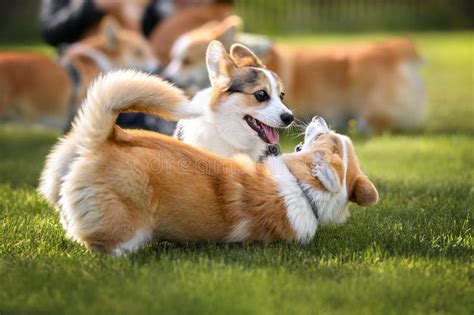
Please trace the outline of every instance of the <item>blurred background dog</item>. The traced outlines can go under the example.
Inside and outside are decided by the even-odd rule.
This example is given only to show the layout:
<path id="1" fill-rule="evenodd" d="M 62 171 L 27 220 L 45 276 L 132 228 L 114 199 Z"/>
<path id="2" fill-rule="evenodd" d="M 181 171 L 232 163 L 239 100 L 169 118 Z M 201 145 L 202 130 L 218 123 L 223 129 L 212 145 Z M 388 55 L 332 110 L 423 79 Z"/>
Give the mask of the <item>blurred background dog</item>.
<path id="1" fill-rule="evenodd" d="M 20 52 L 0 53 L 0 114 L 11 120 L 23 120 L 27 122 L 40 122 L 50 127 L 67 128 L 87 90 L 88 85 L 100 74 L 119 69 L 134 68 L 149 72 L 155 72 L 158 68 L 158 64 L 147 41 L 138 33 L 122 28 L 110 18 L 102 21 L 97 31 L 93 34 L 69 46 L 63 50 L 57 63 L 41 54 Z"/>
<path id="2" fill-rule="evenodd" d="M 285 86 L 287 98 L 292 110 L 302 119 L 316 115 L 323 115 L 334 125 L 342 127 L 347 123 L 347 118 L 357 118 L 360 127 L 370 132 L 381 132 L 392 129 L 410 129 L 419 127 L 423 120 L 425 112 L 423 83 L 418 71 L 421 64 L 421 58 L 412 42 L 405 38 L 394 38 L 379 42 L 359 44 L 349 44 L 325 47 L 313 46 L 295 47 L 267 42 L 263 39 L 257 42 L 261 45 L 252 44 L 248 45 L 262 58 L 267 66 L 281 77 Z M 163 72 L 164 77 L 184 88 L 191 95 L 208 86 L 209 82 L 206 74 L 205 49 L 211 40 L 220 40 L 228 47 L 235 42 L 247 44 L 244 37 L 240 37 L 241 20 L 235 16 L 230 16 L 219 23 L 211 22 L 182 35 L 177 39 L 171 50 L 171 60 Z"/>
<path id="3" fill-rule="evenodd" d="M 9 84 L 23 84 L 23 90 L 28 92 L 5 92 L 2 101 L 2 117 L 11 117 L 12 108 L 17 108 L 16 117 L 30 119 L 34 116 L 36 121 L 49 121 L 52 113 L 68 124 L 77 106 L 77 101 L 84 93 L 90 81 L 98 74 L 116 68 L 137 68 L 162 76 L 187 91 L 190 96 L 209 85 L 205 61 L 205 49 L 212 40 L 220 40 L 227 49 L 235 42 L 242 43 L 254 51 L 270 69 L 278 74 L 284 83 L 289 107 L 301 121 L 314 115 L 323 115 L 335 128 L 342 129 L 355 126 L 360 132 L 373 133 L 395 130 L 405 131 L 422 128 L 427 114 L 427 104 L 420 69 L 423 59 L 413 42 L 405 37 L 394 37 L 361 43 L 319 44 L 294 45 L 280 42 L 277 38 L 254 33 L 243 33 L 243 25 L 248 21 L 251 29 L 269 33 L 316 29 L 331 22 L 333 28 L 348 26 L 345 21 L 333 22 L 319 10 L 325 9 L 318 1 L 309 1 L 306 6 L 299 2 L 293 6 L 286 2 L 276 4 L 262 3 L 260 8 L 245 1 L 205 0 L 42 0 L 40 8 L 40 29 L 43 39 L 57 49 L 57 63 L 40 57 L 10 54 L 2 56 L 2 67 L 9 70 L 2 74 L 7 82 L 1 88 L 5 91 L 15 90 Z M 26 60 L 50 67 L 57 78 L 72 85 L 65 87 L 53 98 L 43 100 L 35 90 L 46 91 L 42 86 L 46 80 L 25 80 L 18 65 Z M 141 41 L 141 49 L 130 43 L 122 45 L 119 51 L 97 49 L 92 38 L 102 35 L 108 41 L 101 24 L 106 19 L 113 18 L 124 32 L 135 32 L 129 38 L 145 37 L 149 42 Z M 140 114 L 123 114 L 117 122 L 124 127 L 151 129 L 171 134 L 175 124 Z M 146 60 L 147 66 L 138 65 L 127 53 L 118 64 L 114 58 L 126 50 L 135 50 L 135 58 Z M 95 70 L 87 74 L 78 60 L 87 60 L 95 65 Z M 43 66 L 30 68 L 31 78 L 40 78 Z M 27 103 L 21 93 L 31 93 L 31 97 L 45 104 Z M 7 78 L 14 72 L 16 80 Z M 349 15 L 352 6 L 345 6 Z M 311 18 L 317 15 L 321 21 Z M 160 65 L 153 69 L 148 65 Z M 150 51 L 156 60 L 151 60 Z"/>
<path id="4" fill-rule="evenodd" d="M 195 23 L 188 26 L 183 24 L 183 32 L 199 24 L 201 20 L 205 22 L 220 16 L 208 16 L 200 19 L 201 14 L 208 15 L 207 10 L 215 13 L 214 6 L 230 12 L 230 5 L 220 1 L 171 1 L 145 0 L 141 1 L 121 0 L 42 0 L 40 10 L 40 23 L 41 35 L 45 41 L 56 48 L 57 56 L 55 61 L 44 56 L 20 53 L 9 53 L 1 57 L 2 75 L 2 97 L 0 105 L 0 115 L 3 119 L 40 122 L 51 127 L 68 126 L 89 84 L 98 74 L 121 68 L 132 68 L 155 74 L 159 73 L 159 59 L 153 56 L 158 50 L 152 52 L 150 43 L 145 40 L 145 36 L 150 36 L 161 22 L 176 12 L 192 12 L 197 19 L 190 19 Z M 124 127 L 149 129 L 171 134 L 175 124 L 142 114 L 121 114 L 117 122 Z M 207 9 L 194 12 L 194 8 L 202 7 Z M 103 24 L 110 24 L 107 29 Z"/>

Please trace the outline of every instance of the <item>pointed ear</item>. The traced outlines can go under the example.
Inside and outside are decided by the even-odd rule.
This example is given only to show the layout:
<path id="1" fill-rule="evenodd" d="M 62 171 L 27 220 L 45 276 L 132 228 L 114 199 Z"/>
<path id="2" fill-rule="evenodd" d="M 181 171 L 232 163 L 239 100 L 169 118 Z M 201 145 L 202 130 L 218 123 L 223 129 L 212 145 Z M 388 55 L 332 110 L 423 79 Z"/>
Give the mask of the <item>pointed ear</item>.
<path id="1" fill-rule="evenodd" d="M 341 189 L 342 179 L 344 175 L 344 165 L 342 160 L 339 155 L 335 154 L 329 155 L 329 156 L 321 152 L 316 152 L 314 159 L 314 166 L 312 171 L 312 175 L 318 179 L 325 189 L 332 193 L 338 193 Z"/>
<path id="2" fill-rule="evenodd" d="M 207 49 L 206 56 L 206 61 L 210 80 L 213 87 L 216 87 L 222 90 L 226 90 L 230 86 L 231 76 L 232 71 L 235 66 L 232 60 L 228 55 L 223 45 L 218 41 L 212 41 L 209 45 Z"/>
<path id="3" fill-rule="evenodd" d="M 224 46 L 224 47 L 228 48 L 235 42 L 235 38 L 237 34 L 240 30 L 243 23 L 241 18 L 235 15 L 232 15 L 223 20 L 219 25 L 216 31 L 215 39 L 221 42 Z"/>
<path id="4" fill-rule="evenodd" d="M 258 57 L 248 48 L 246 46 L 239 44 L 233 44 L 230 50 L 230 54 L 232 58 L 238 67 L 254 67 L 265 68 L 265 67 Z"/>
<path id="5" fill-rule="evenodd" d="M 378 192 L 373 183 L 369 180 L 367 176 L 363 175 L 359 175 L 356 179 L 354 185 L 354 189 L 352 194 L 349 198 L 350 201 L 356 203 L 361 206 L 372 206 L 376 204 L 378 200 Z"/>
<path id="6" fill-rule="evenodd" d="M 273 48 L 273 44 L 270 38 L 264 35 L 259 35 L 239 32 L 236 37 L 236 41 L 242 44 L 248 48 L 256 55 L 260 57 L 268 55 Z"/>
<path id="7" fill-rule="evenodd" d="M 119 24 L 115 19 L 108 17 L 103 20 L 100 26 L 102 32 L 105 36 L 107 45 L 110 49 L 116 49 L 118 45 L 118 34 L 120 29 L 120 25 Z"/>

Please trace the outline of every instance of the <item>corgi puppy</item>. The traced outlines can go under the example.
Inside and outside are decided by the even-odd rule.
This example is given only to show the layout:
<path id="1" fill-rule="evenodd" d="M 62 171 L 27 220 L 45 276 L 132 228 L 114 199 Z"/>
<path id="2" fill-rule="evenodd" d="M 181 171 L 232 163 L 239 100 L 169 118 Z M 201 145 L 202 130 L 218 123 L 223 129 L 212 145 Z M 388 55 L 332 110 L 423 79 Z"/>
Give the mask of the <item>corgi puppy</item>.
<path id="1" fill-rule="evenodd" d="M 80 101 L 84 96 L 89 85 L 100 73 L 122 68 L 133 68 L 148 71 L 156 71 L 158 64 L 146 40 L 137 33 L 122 29 L 110 19 L 106 19 L 101 25 L 102 31 L 97 35 L 88 37 L 68 48 L 58 62 L 53 61 L 45 56 L 33 53 L 0 53 L 0 117 L 16 120 L 31 122 L 38 122 L 50 127 L 59 128 L 64 128 L 67 120 L 72 118 Z"/>
<path id="2" fill-rule="evenodd" d="M 385 41 L 367 44 L 352 44 L 317 47 L 308 46 L 296 47 L 275 44 L 263 52 L 269 52 L 261 58 L 267 67 L 279 75 L 287 90 L 287 100 L 295 114 L 301 118 L 317 115 L 322 115 L 334 123 L 349 117 L 356 118 L 363 130 L 376 133 L 394 129 L 411 129 L 419 127 L 424 120 L 426 113 L 424 102 L 424 85 L 419 73 L 421 59 L 412 42 L 403 38 L 394 38 Z M 202 47 L 207 43 L 227 33 L 227 40 L 232 42 L 231 36 L 239 33 L 232 31 L 232 25 L 225 21 L 202 27 L 182 35 L 175 43 L 171 51 L 172 60 L 163 72 L 168 79 L 186 90 L 191 94 L 209 84 L 204 74 L 205 64 L 205 55 Z"/>
<path id="3" fill-rule="evenodd" d="M 240 153 L 248 154 L 254 161 L 262 156 L 268 144 L 276 144 L 280 141 L 277 129 L 289 126 L 293 120 L 293 114 L 283 103 L 284 92 L 282 83 L 276 74 L 266 69 L 257 56 L 245 46 L 235 43 L 228 54 L 222 44 L 215 40 L 208 45 L 206 58 L 211 87 L 197 93 L 191 102 L 195 107 L 201 109 L 202 115 L 196 118 L 180 120 L 177 125 L 175 136 L 184 142 L 208 151 L 227 157 Z"/>
<path id="4" fill-rule="evenodd" d="M 321 47 L 285 47 L 277 44 L 265 60 L 269 68 L 280 74 L 287 88 L 288 102 L 299 116 L 322 115 L 337 125 L 346 124 L 345 119 L 354 117 L 360 130 L 370 133 L 379 133 L 389 130 L 407 130 L 419 128 L 425 119 L 424 86 L 419 71 L 422 61 L 411 41 L 404 38 L 393 38 L 380 42 L 361 44 L 350 44 Z"/>
<path id="5" fill-rule="evenodd" d="M 61 222 L 69 237 L 93 250 L 118 255 L 135 251 L 153 239 L 180 242 L 221 242 L 282 241 L 306 244 L 313 238 L 319 224 L 343 223 L 349 217 L 348 206 L 350 201 L 363 206 L 374 205 L 378 199 L 377 189 L 361 170 L 350 138 L 331 132 L 322 118 L 315 117 L 306 129 L 304 143 L 298 147 L 297 152 L 269 158 L 263 163 L 255 163 L 245 156 L 226 159 L 191 146 L 170 137 L 147 131 L 123 130 L 114 123 L 120 112 L 143 112 L 169 118 L 188 118 L 201 114 L 178 89 L 156 77 L 129 70 L 111 73 L 102 77 L 92 85 L 71 130 L 53 149 L 47 159 L 41 178 L 39 190 L 44 197 L 57 207 L 61 215 Z M 220 82 L 225 85 L 225 79 L 217 77 Z"/>

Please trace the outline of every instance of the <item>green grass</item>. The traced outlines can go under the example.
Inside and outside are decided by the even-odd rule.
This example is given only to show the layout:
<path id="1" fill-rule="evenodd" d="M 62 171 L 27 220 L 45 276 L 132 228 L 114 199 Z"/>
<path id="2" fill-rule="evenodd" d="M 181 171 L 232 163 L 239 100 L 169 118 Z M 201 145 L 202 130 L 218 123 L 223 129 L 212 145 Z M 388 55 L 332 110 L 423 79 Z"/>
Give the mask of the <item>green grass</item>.
<path id="1" fill-rule="evenodd" d="M 471 314 L 474 310 L 473 262 L 474 246 L 472 231 L 473 226 L 474 190 L 473 50 L 474 41 L 471 35 L 466 33 L 413 34 L 428 62 L 424 74 L 427 82 L 431 109 L 426 129 L 418 134 L 385 135 L 368 139 L 357 139 L 356 146 L 363 168 L 374 181 L 380 192 L 380 203 L 372 208 L 351 207 L 352 216 L 346 225 L 320 228 L 313 242 L 306 247 L 281 244 L 227 245 L 180 245 L 164 242 L 156 243 L 129 257 L 115 258 L 94 254 L 65 238 L 56 212 L 36 194 L 35 189 L 44 158 L 56 138 L 57 133 L 0 125 L 0 314 L 59 313 L 63 314 L 146 313 L 187 314 L 202 313 L 383 314 Z M 364 35 L 298 39 L 316 42 L 369 39 L 382 35 Z M 296 140 L 285 139 L 284 151 L 290 150 Z"/>
<path id="2" fill-rule="evenodd" d="M 20 44 L 8 45 L 2 44 L 4 45 L 0 45 L 0 51 L 9 52 L 33 52 L 42 54 L 54 57 L 55 53 L 53 47 L 42 44 Z"/>

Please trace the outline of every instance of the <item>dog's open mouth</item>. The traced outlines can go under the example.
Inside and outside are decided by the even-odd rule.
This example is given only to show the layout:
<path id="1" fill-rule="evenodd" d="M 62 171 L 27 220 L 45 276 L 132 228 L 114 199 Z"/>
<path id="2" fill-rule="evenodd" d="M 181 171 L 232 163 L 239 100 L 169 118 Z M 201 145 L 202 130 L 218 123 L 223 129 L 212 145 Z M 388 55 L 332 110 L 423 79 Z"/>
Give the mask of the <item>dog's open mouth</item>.
<path id="1" fill-rule="evenodd" d="M 258 120 L 248 115 L 247 114 L 244 118 L 244 119 L 248 124 L 251 128 L 257 132 L 259 137 L 265 142 L 271 144 L 277 144 L 279 141 L 279 135 L 277 129 L 273 127 L 269 126 Z"/>

